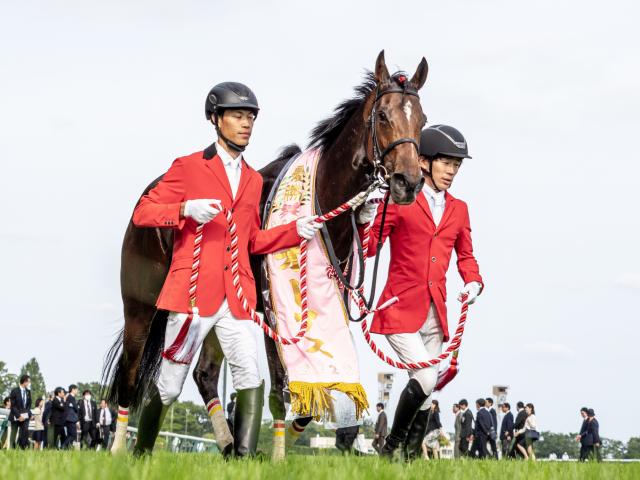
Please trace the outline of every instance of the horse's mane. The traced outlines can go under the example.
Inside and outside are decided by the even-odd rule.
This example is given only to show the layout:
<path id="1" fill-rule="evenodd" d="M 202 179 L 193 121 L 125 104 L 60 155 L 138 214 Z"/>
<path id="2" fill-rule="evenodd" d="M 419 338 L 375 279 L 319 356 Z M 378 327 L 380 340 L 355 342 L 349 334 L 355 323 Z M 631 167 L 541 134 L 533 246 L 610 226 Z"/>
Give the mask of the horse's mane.
<path id="1" fill-rule="evenodd" d="M 354 113 L 364 102 L 368 96 L 376 87 L 377 83 L 373 72 L 367 70 L 363 82 L 354 89 L 354 97 L 345 101 L 338 105 L 334 111 L 333 115 L 318 123 L 316 127 L 312 130 L 308 147 L 317 147 L 323 150 L 327 149 L 336 141 L 346 124 Z"/>

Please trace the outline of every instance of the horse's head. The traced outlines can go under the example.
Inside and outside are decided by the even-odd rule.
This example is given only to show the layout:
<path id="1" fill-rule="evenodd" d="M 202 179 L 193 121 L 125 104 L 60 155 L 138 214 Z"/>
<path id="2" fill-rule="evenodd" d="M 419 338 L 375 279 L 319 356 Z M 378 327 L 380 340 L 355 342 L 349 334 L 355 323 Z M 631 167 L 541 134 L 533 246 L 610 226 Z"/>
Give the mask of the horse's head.
<path id="1" fill-rule="evenodd" d="M 379 174 L 383 175 L 389 184 L 391 197 L 396 204 L 409 204 L 414 201 L 424 182 L 419 163 L 419 142 L 421 130 L 427 121 L 421 107 L 418 91 L 425 83 L 428 71 L 427 61 L 423 57 L 411 79 L 402 72 L 390 75 L 385 62 L 384 51 L 381 51 L 376 61 L 375 72 L 376 87 L 367 100 L 368 104 L 365 113 L 369 128 L 367 147 L 367 157 L 372 160 Z"/>

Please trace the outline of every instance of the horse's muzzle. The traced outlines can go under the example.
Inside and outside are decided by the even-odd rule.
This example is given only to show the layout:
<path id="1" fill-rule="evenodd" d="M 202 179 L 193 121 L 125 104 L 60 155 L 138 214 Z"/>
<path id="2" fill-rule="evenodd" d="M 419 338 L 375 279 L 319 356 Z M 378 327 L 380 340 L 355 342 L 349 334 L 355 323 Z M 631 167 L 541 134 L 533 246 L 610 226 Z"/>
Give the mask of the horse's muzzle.
<path id="1" fill-rule="evenodd" d="M 390 185 L 390 194 L 395 204 L 405 205 L 413 203 L 424 184 L 424 178 L 418 176 L 418 181 L 410 181 L 406 175 L 402 173 L 392 173 L 389 183 Z"/>

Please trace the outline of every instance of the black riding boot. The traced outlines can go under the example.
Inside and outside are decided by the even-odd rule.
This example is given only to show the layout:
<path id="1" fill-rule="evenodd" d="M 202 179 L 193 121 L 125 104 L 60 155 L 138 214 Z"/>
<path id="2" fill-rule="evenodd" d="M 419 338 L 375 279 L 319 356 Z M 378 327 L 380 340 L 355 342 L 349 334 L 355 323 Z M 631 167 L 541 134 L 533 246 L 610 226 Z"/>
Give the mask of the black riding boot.
<path id="1" fill-rule="evenodd" d="M 140 456 L 152 453 L 157 437 L 169 407 L 164 405 L 156 388 L 149 402 L 144 406 L 138 426 L 137 440 L 133 452 L 135 456 Z"/>
<path id="2" fill-rule="evenodd" d="M 402 443 L 406 442 L 410 427 L 417 413 L 427 397 L 423 391 L 419 383 L 414 379 L 410 379 L 407 385 L 401 394 L 395 414 L 392 428 L 390 433 L 386 438 L 385 444 L 381 450 L 380 456 L 391 459 L 395 451 Z"/>
<path id="3" fill-rule="evenodd" d="M 422 443 L 426 433 L 429 417 L 430 409 L 426 410 L 419 410 L 414 419 L 409 430 L 404 450 L 405 454 L 405 459 L 408 461 L 412 461 L 422 456 Z"/>
<path id="4" fill-rule="evenodd" d="M 261 423 L 264 400 L 264 381 L 260 387 L 252 389 L 238 390 L 234 418 L 234 452 L 237 457 L 255 456 L 257 445 Z"/>

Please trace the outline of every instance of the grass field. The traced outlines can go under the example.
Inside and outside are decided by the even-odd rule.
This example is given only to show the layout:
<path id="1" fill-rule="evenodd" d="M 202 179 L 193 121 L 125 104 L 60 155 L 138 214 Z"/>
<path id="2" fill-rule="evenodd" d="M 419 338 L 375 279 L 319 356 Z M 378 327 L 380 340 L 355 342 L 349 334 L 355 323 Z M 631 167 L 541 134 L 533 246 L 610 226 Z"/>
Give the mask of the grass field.
<path id="1" fill-rule="evenodd" d="M 238 480 L 269 479 L 334 480 L 346 478 L 381 479 L 436 479 L 440 480 L 521 479 L 531 480 L 544 479 L 613 479 L 620 480 L 640 478 L 640 464 L 586 464 L 551 462 L 526 463 L 522 462 L 470 461 L 417 461 L 409 465 L 387 463 L 371 457 L 364 458 L 332 456 L 306 456 L 292 455 L 284 463 L 273 463 L 269 461 L 224 461 L 219 455 L 159 452 L 146 459 L 135 459 L 130 456 L 114 457 L 102 452 L 38 452 L 0 451 L 0 479 L 109 479 L 162 480 L 185 479 L 231 479 Z"/>

